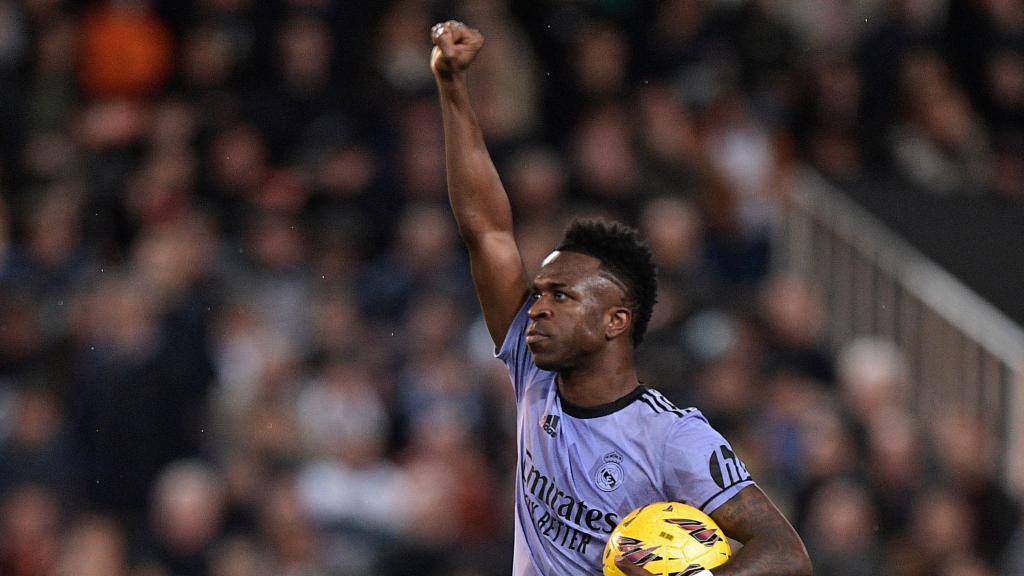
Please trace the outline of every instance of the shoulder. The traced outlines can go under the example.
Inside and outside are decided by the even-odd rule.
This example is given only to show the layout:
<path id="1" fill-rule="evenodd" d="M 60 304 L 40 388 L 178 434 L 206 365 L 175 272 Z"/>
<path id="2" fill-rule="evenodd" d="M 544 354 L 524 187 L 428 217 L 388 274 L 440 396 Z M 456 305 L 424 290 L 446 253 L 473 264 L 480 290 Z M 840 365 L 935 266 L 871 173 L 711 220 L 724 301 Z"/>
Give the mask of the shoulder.
<path id="1" fill-rule="evenodd" d="M 694 417 L 705 421 L 703 415 L 694 407 L 680 408 L 657 390 L 652 388 L 647 388 L 637 399 L 637 404 L 641 416 L 657 417 L 669 424 L 675 425 Z"/>
<path id="2" fill-rule="evenodd" d="M 697 408 L 691 407 L 684 410 L 683 415 L 674 422 L 672 426 L 672 435 L 677 438 L 684 438 L 690 441 L 699 438 L 721 438 L 721 434 L 715 429 L 703 413 Z"/>

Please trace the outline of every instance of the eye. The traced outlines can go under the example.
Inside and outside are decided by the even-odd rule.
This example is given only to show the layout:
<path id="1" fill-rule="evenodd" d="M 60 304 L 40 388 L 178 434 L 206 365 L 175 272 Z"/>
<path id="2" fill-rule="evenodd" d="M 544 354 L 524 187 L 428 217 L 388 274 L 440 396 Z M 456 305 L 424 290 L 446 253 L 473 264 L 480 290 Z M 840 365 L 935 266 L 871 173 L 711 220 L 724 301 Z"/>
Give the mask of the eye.
<path id="1" fill-rule="evenodd" d="M 530 293 L 530 298 L 533 300 L 539 300 L 541 297 L 541 293 L 535 290 Z"/>
<path id="2" fill-rule="evenodd" d="M 560 301 L 568 299 L 568 295 L 565 293 L 557 290 L 553 292 L 553 296 L 556 301 Z"/>

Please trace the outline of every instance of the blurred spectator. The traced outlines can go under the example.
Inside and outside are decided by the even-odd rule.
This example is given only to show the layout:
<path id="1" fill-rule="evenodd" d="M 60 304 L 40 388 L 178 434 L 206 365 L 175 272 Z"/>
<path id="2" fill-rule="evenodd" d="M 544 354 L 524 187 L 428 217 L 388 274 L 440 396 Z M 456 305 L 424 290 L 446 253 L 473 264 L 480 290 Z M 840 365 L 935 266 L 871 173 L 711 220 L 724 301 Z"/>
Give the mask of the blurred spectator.
<path id="1" fill-rule="evenodd" d="M 125 536 L 117 521 L 109 517 L 86 515 L 74 523 L 69 530 L 57 573 L 61 576 L 129 576 L 128 548 Z"/>
<path id="2" fill-rule="evenodd" d="M 862 104 L 864 116 L 864 132 L 868 139 L 865 145 L 866 151 L 872 160 L 877 162 L 883 159 L 885 130 L 896 121 L 902 100 L 894 95 L 902 96 L 902 77 L 911 53 L 919 48 L 931 46 L 935 41 L 942 18 L 949 3 L 914 0 L 884 0 L 882 8 L 859 39 L 856 52 L 864 84 Z"/>
<path id="3" fill-rule="evenodd" d="M 879 530 L 888 537 L 906 530 L 922 501 L 920 496 L 929 485 L 929 479 L 934 477 L 934 462 L 915 420 L 901 408 L 891 407 L 873 414 L 868 426 L 866 456 L 869 476 L 868 480 L 878 511 Z"/>
<path id="4" fill-rule="evenodd" d="M 501 0 L 471 0 L 462 8 L 466 21 L 473 22 L 475 28 L 488 30 L 487 50 L 481 53 L 474 66 L 473 83 L 480 123 L 490 147 L 500 154 L 503 149 L 531 136 L 539 127 L 537 105 L 539 88 L 537 80 L 537 64 L 523 29 L 519 27 L 509 13 L 509 3 Z"/>
<path id="5" fill-rule="evenodd" d="M 270 329 L 267 322 L 250 303 L 232 302 L 219 312 L 214 331 L 212 355 L 217 377 L 213 409 L 219 420 L 228 424 L 227 428 L 233 428 L 252 405 L 263 394 L 275 375 L 287 373 L 290 365 L 298 362 L 298 351 L 280 334 Z M 241 438 L 232 438 L 231 442 L 237 442 Z"/>
<path id="6" fill-rule="evenodd" d="M 568 170 L 559 154 L 553 150 L 535 146 L 519 151 L 513 155 L 506 170 L 506 178 L 509 194 L 514 200 L 517 217 L 522 224 L 529 225 L 535 222 L 549 222 L 561 217 L 566 207 L 567 198 Z"/>
<path id="7" fill-rule="evenodd" d="M 1024 50 L 1005 47 L 990 56 L 985 69 L 987 82 L 986 91 L 990 104 L 989 112 L 992 124 L 1000 131 L 1006 128 L 1019 131 L 1024 127 L 1024 76 Z"/>
<path id="8" fill-rule="evenodd" d="M 54 572 L 57 566 L 60 550 L 60 528 L 63 513 L 57 492 L 33 484 L 24 484 L 6 492 L 0 503 L 0 573 L 13 576 L 45 576 Z"/>
<path id="9" fill-rule="evenodd" d="M 691 203 L 678 196 L 664 196 L 651 199 L 643 204 L 639 225 L 650 245 L 658 271 L 658 303 L 649 325 L 644 347 L 637 352 L 650 384 L 678 401 L 688 396 L 693 397 L 693 391 L 680 390 L 691 377 L 699 362 L 706 359 L 680 348 L 684 326 L 694 315 L 719 301 L 716 293 L 720 285 L 716 274 L 710 268 L 705 258 L 704 225 L 701 215 Z"/>
<path id="10" fill-rule="evenodd" d="M 703 309 L 715 301 L 715 293 L 719 287 L 717 275 L 707 266 L 704 223 L 701 215 L 693 205 L 678 197 L 658 197 L 645 203 L 641 214 L 640 225 L 653 253 L 658 270 L 658 277 L 665 290 L 659 290 L 659 294 L 679 299 L 675 306 L 671 306 L 668 314 L 676 325 L 690 316 L 693 311 Z M 657 314 L 666 314 L 666 309 L 660 309 Z M 659 303 L 666 304 L 663 298 Z"/>
<path id="11" fill-rule="evenodd" d="M 417 294 L 434 291 L 453 296 L 468 307 L 474 302 L 471 294 L 472 286 L 462 257 L 454 248 L 456 236 L 454 223 L 450 216 L 438 206 L 430 204 L 413 204 L 402 214 L 396 237 L 389 254 L 377 260 L 374 266 L 367 270 L 360 287 L 363 312 L 369 317 L 389 322 L 395 322 L 402 318 Z"/>
<path id="12" fill-rule="evenodd" d="M 60 493 L 66 501 L 75 501 L 80 484 L 71 442 L 64 427 L 65 415 L 57 395 L 54 391 L 39 384 L 16 391 L 11 405 L 12 419 L 11 426 L 0 439 L 0 495 L 22 484 L 33 484 L 46 487 Z"/>
<path id="13" fill-rule="evenodd" d="M 30 298 L 27 293 L 19 291 L 10 293 L 0 292 L 0 313 L 4 318 L 4 330 L 0 331 L 0 377 L 7 381 L 28 376 L 30 372 L 40 370 L 40 361 L 43 355 L 44 336 L 39 319 L 40 306 L 38 302 Z"/>
<path id="14" fill-rule="evenodd" d="M 813 58 L 809 65 L 808 77 L 798 107 L 794 112 L 793 129 L 804 154 L 813 165 L 825 175 L 841 183 L 851 184 L 864 175 L 865 163 L 864 155 L 860 147 L 864 140 L 861 105 L 864 81 L 852 58 L 844 53 L 827 52 Z"/>
<path id="15" fill-rule="evenodd" d="M 776 3 L 777 9 L 783 13 L 785 18 L 797 29 L 800 40 L 814 50 L 828 47 L 845 51 L 851 49 L 864 33 L 866 29 L 876 26 L 872 20 L 881 15 L 881 8 L 888 0 L 858 0 L 851 2 L 843 0 L 795 0 L 784 3 Z"/>
<path id="16" fill-rule="evenodd" d="M 406 520 L 394 511 L 405 507 L 411 493 L 403 474 L 385 458 L 390 428 L 390 418 L 368 366 L 358 361 L 332 360 L 325 365 L 318 378 L 299 397 L 297 409 L 311 460 L 298 475 L 299 496 L 307 515 L 325 529 L 338 533 L 342 541 L 356 538 L 381 537 L 380 533 L 403 532 Z M 368 569 L 376 557 L 372 555 L 361 560 Z"/>
<path id="17" fill-rule="evenodd" d="M 296 152 L 300 150 L 304 135 L 314 121 L 335 112 L 335 87 L 332 75 L 334 48 L 327 23 L 320 18 L 297 14 L 288 17 L 276 27 L 277 50 L 272 51 L 276 61 L 276 73 L 272 90 L 257 93 L 252 103 L 254 119 L 260 127 L 272 157 L 277 161 L 290 162 L 296 159 Z"/>
<path id="18" fill-rule="evenodd" d="M 743 428 L 750 425 L 763 398 L 756 365 L 745 358 L 723 351 L 722 355 L 711 358 L 704 358 L 705 362 L 701 364 L 696 375 L 696 390 L 688 391 L 675 391 L 671 386 L 666 389 L 675 392 L 673 396 L 690 399 L 685 404 L 698 406 L 723 433 L 741 434 Z M 709 331 L 720 329 L 711 324 L 729 321 L 720 313 L 709 313 L 694 320 L 706 323 L 701 327 Z M 722 326 L 722 330 L 732 330 L 732 326 Z M 763 436 L 758 440 L 767 440 Z"/>
<path id="19" fill-rule="evenodd" d="M 494 554 L 488 546 L 490 536 L 496 533 L 500 522 L 499 514 L 511 512 L 508 499 L 495 502 L 495 495 L 501 493 L 480 449 L 471 439 L 475 436 L 456 405 L 435 405 L 417 415 L 411 436 L 412 440 L 401 460 L 411 494 L 416 494 L 408 503 L 407 527 L 414 543 L 415 556 L 391 558 L 388 563 L 390 570 L 397 574 L 405 573 L 422 562 L 434 563 L 433 572 L 454 573 L 461 568 L 468 569 L 474 565 L 486 568 L 484 559 Z M 446 519 L 445 529 L 439 530 L 436 520 L 439 516 Z M 461 552 L 457 555 L 448 554 L 456 545 Z"/>
<path id="20" fill-rule="evenodd" d="M 964 534 L 975 534 L 980 527 L 981 519 L 974 516 L 966 502 L 953 491 L 943 488 L 934 488 L 920 494 L 913 506 L 913 512 L 904 538 L 891 540 L 890 545 L 888 567 L 895 576 L 920 576 L 939 573 L 946 566 L 963 558 L 971 556 L 971 538 L 965 538 Z"/>
<path id="21" fill-rule="evenodd" d="M 419 40 L 421 33 L 432 25 L 431 16 L 425 3 L 408 0 L 399 0 L 391 3 L 377 30 L 379 35 L 374 44 L 382 48 L 377 54 L 375 64 L 384 80 L 392 87 L 402 92 L 413 93 L 429 89 L 433 82 L 429 72 L 428 60 L 429 52 Z"/>
<path id="22" fill-rule="evenodd" d="M 1020 202 L 1024 197 L 1024 131 L 1021 134 L 1006 136 L 995 143 L 992 170 L 991 188 L 994 193 L 1013 202 Z"/>
<path id="23" fill-rule="evenodd" d="M 399 381 L 395 409 L 404 420 L 403 424 L 408 427 L 410 435 L 423 417 L 441 410 L 458 416 L 461 425 L 476 434 L 486 434 L 484 389 L 477 383 L 464 360 L 446 350 L 438 350 L 432 353 L 415 354 L 408 362 Z"/>
<path id="24" fill-rule="evenodd" d="M 236 300 L 252 305 L 266 323 L 266 327 L 302 351 L 309 345 L 309 319 L 306 303 L 312 296 L 312 279 L 309 268 L 305 232 L 293 216 L 270 210 L 251 213 L 244 232 L 243 256 L 246 262 L 230 279 Z"/>
<path id="25" fill-rule="evenodd" d="M 1001 564 L 1009 542 L 1021 521 L 1021 503 L 1005 490 L 995 477 L 996 467 L 992 446 L 992 439 L 988 438 L 980 422 L 963 416 L 948 415 L 934 422 L 933 436 L 937 442 L 937 452 L 944 470 L 958 493 L 964 498 L 976 518 L 984 523 L 986 535 L 976 534 L 972 548 L 993 567 Z"/>
<path id="26" fill-rule="evenodd" d="M 28 209 L 27 227 L 23 258 L 17 266 L 15 284 L 37 294 L 40 304 L 44 306 L 55 306 L 54 300 L 66 298 L 74 283 L 81 281 L 87 259 L 82 234 L 83 191 L 71 183 L 53 184 L 36 195 Z"/>
<path id="27" fill-rule="evenodd" d="M 220 477 L 205 464 L 199 461 L 184 460 L 172 463 L 162 470 L 154 485 L 150 513 L 148 537 L 145 563 L 158 566 L 172 574 L 184 574 L 205 575 L 208 561 L 215 539 L 219 535 L 223 518 L 224 504 Z"/>
<path id="28" fill-rule="evenodd" d="M 264 552 L 257 549 L 253 541 L 243 537 L 232 537 L 223 542 L 212 551 L 209 566 L 207 573 L 211 576 L 270 576 L 269 565 Z"/>
<path id="29" fill-rule="evenodd" d="M 987 130 L 974 112 L 965 94 L 950 82 L 940 54 L 932 50 L 908 53 L 901 71 L 901 91 L 903 106 L 899 121 L 889 134 L 890 147 L 895 165 L 910 181 L 926 190 L 942 194 L 960 193 L 977 194 L 985 191 L 990 177 L 989 158 L 990 154 Z"/>
<path id="30" fill-rule="evenodd" d="M 633 128 L 628 111 L 622 105 L 610 104 L 595 109 L 580 120 L 573 144 L 574 195 L 577 200 L 587 202 L 627 220 L 634 220 L 636 216 L 636 207 L 641 199 L 642 190 L 639 179 L 639 158 L 634 145 Z"/>
<path id="31" fill-rule="evenodd" d="M 830 351 L 825 348 L 823 338 L 823 305 L 816 289 L 805 280 L 791 275 L 778 275 L 767 279 L 761 288 L 760 307 L 765 332 L 764 336 L 767 347 L 765 355 L 766 368 L 775 371 L 791 371 L 825 385 L 835 382 L 835 369 Z"/>
<path id="32" fill-rule="evenodd" d="M 122 0 L 106 3 L 89 11 L 84 18 L 82 27 L 80 77 L 82 86 L 88 97 L 100 99 L 147 97 L 161 89 L 170 76 L 174 58 L 173 40 L 168 29 L 151 10 L 148 0 Z"/>
<path id="33" fill-rule="evenodd" d="M 312 337 L 313 341 L 311 353 L 307 360 L 314 366 L 320 366 L 324 363 L 337 358 L 353 358 L 361 355 L 368 361 L 377 361 L 366 342 L 368 334 L 364 326 L 365 322 L 359 311 L 358 306 L 349 290 L 337 290 L 320 294 L 313 302 L 314 307 Z"/>
<path id="34" fill-rule="evenodd" d="M 369 258 L 377 256 L 383 243 L 394 231 L 393 215 L 399 202 L 398 191 L 386 184 L 384 160 L 372 146 L 348 134 L 340 127 L 327 124 L 321 128 L 330 134 L 319 135 L 320 127 L 313 131 L 317 133 L 308 140 L 301 167 L 310 195 L 306 211 L 310 216 L 308 224 L 318 257 L 313 264 L 322 275 L 333 280 L 355 277 Z"/>
<path id="35" fill-rule="evenodd" d="M 781 484 L 792 490 L 801 481 L 810 483 L 821 478 L 809 478 L 807 467 L 813 463 L 808 456 L 809 444 L 813 444 L 806 432 L 804 420 L 816 410 L 823 401 L 823 393 L 820 384 L 795 371 L 781 370 L 767 375 L 760 384 L 765 388 L 761 406 L 754 426 L 760 442 L 759 447 L 770 459 L 769 469 L 761 471 L 767 482 Z M 840 470 L 828 471 L 839 475 Z M 821 470 L 812 471 L 819 474 Z"/>
<path id="36" fill-rule="evenodd" d="M 207 189 L 207 195 L 212 198 L 227 227 L 225 232 L 236 235 L 240 233 L 240 222 L 246 215 L 246 197 L 254 194 L 262 183 L 268 172 L 267 159 L 267 148 L 265 138 L 251 123 L 237 122 L 222 127 L 211 136 L 206 155 L 207 179 L 204 183 Z"/>
<path id="37" fill-rule="evenodd" d="M 707 160 L 701 147 L 697 119 L 679 91 L 666 84 L 645 82 L 637 96 L 641 128 L 639 138 L 645 191 L 650 196 L 682 195 L 698 205 L 708 201 L 703 190 Z"/>
<path id="38" fill-rule="evenodd" d="M 268 487 L 260 511 L 260 532 L 269 556 L 270 573 L 285 575 L 323 575 L 328 573 L 323 567 L 324 553 L 324 536 L 317 532 L 311 520 L 305 513 L 296 479 L 287 475 L 283 475 L 274 479 Z"/>
<path id="39" fill-rule="evenodd" d="M 644 39 L 645 43 L 644 56 L 640 61 L 645 63 L 651 75 L 664 75 L 673 73 L 681 66 L 690 66 L 710 56 L 721 46 L 713 28 L 710 3 L 697 0 L 670 0 L 658 4 L 649 32 Z"/>
<path id="40" fill-rule="evenodd" d="M 876 530 L 873 506 L 870 498 L 862 486 L 852 482 L 834 481 L 823 487 L 810 502 L 806 527 L 802 532 L 806 534 L 808 550 L 817 572 L 834 576 L 864 576 L 885 572 L 890 569 L 882 555 L 882 543 Z"/>
<path id="41" fill-rule="evenodd" d="M 76 72 L 81 72 L 77 65 L 80 59 L 80 23 L 66 14 L 55 14 L 43 20 L 35 42 L 35 68 L 29 79 L 27 105 L 30 126 L 37 129 L 61 131 L 72 114 L 76 96 Z"/>
<path id="42" fill-rule="evenodd" d="M 199 448 L 202 407 L 212 374 L 209 360 L 196 332 L 171 315 L 161 316 L 160 304 L 146 297 L 146 287 L 137 278 L 112 272 L 100 279 L 84 298 L 80 331 L 75 347 L 75 386 L 71 389 L 70 413 L 77 453 L 80 457 L 87 498 L 91 504 L 103 510 L 137 520 L 147 500 L 151 481 L 164 465 L 178 458 L 196 455 Z"/>
<path id="43" fill-rule="evenodd" d="M 620 28 L 599 21 L 595 21 L 580 28 L 574 41 L 571 66 L 575 73 L 574 81 L 577 94 L 572 100 L 585 108 L 609 104 L 619 101 L 625 96 L 630 53 L 626 38 Z"/>
<path id="44" fill-rule="evenodd" d="M 867 425 L 875 415 L 899 405 L 901 399 L 911 392 L 909 388 L 907 360 L 899 349 L 892 342 L 882 339 L 860 338 L 851 341 L 841 350 L 838 361 L 838 379 L 845 406 L 859 422 L 861 426 Z"/>
<path id="45" fill-rule="evenodd" d="M 850 429 L 840 414 L 832 406 L 822 405 L 809 410 L 801 419 L 799 432 L 803 455 L 803 462 L 800 481 L 796 487 L 786 486 L 792 491 L 794 524 L 802 534 L 814 535 L 819 532 L 808 525 L 823 519 L 812 518 L 816 514 L 828 514 L 829 503 L 833 497 L 842 500 L 846 494 L 843 488 L 839 488 L 840 496 L 831 493 L 838 486 L 853 487 L 855 499 L 872 498 L 861 468 L 864 452 L 856 443 Z M 883 535 L 879 529 L 876 505 L 872 500 L 866 507 L 870 509 L 870 524 L 878 539 Z M 828 547 L 833 538 L 821 535 L 821 546 Z"/>
<path id="46" fill-rule="evenodd" d="M 422 98 L 404 100 L 395 111 L 398 121 L 398 139 L 395 159 L 398 182 L 404 192 L 405 199 L 410 203 L 438 203 L 446 198 L 446 177 L 443 157 L 444 151 L 441 136 L 441 125 L 435 110 L 436 105 L 432 99 Z M 396 234 L 402 233 L 396 229 Z"/>
<path id="47" fill-rule="evenodd" d="M 773 194 L 781 166 L 778 147 L 760 120 L 754 113 L 748 100 L 730 86 L 713 103 L 713 107 L 706 115 L 708 122 L 702 135 L 710 163 L 717 172 L 730 192 L 733 204 L 730 216 L 733 233 L 741 240 L 748 242 L 763 241 L 776 215 L 776 209 Z"/>

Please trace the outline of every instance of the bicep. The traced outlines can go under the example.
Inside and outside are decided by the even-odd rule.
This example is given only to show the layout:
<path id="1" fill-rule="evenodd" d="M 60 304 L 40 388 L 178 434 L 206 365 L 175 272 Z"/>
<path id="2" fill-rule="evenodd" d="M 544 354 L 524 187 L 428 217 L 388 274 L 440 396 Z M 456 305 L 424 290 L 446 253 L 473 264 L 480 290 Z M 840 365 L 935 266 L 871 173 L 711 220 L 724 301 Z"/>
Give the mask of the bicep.
<path id="1" fill-rule="evenodd" d="M 503 341 L 508 329 L 527 296 L 528 284 L 525 271 L 518 248 L 513 235 L 506 232 L 491 232 L 467 242 L 470 258 L 472 275 L 486 324 L 493 341 L 499 347 Z"/>
<path id="2" fill-rule="evenodd" d="M 781 513 L 759 487 L 752 485 L 745 488 L 713 511 L 710 515 L 729 537 L 742 543 L 746 543 L 754 536 L 759 533 L 776 531 L 796 533 L 789 523 Z"/>

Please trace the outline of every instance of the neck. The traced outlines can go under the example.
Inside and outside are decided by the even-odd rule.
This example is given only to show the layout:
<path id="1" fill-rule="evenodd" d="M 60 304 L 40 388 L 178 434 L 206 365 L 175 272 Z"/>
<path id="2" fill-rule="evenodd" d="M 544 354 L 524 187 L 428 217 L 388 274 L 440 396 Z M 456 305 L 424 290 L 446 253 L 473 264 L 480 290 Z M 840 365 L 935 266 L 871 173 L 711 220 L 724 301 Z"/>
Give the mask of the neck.
<path id="1" fill-rule="evenodd" d="M 592 407 L 613 402 L 633 391 L 639 384 L 633 360 L 631 348 L 628 353 L 614 356 L 607 355 L 606 360 L 589 363 L 588 365 L 559 371 L 557 381 L 559 392 L 564 399 L 573 404 L 582 407 Z"/>

